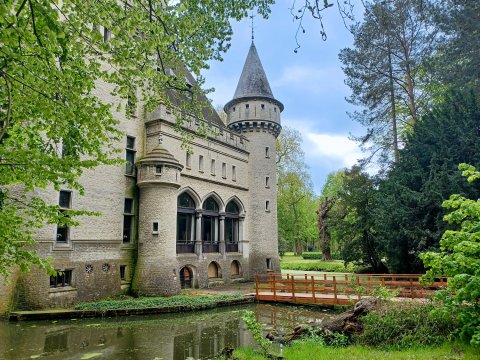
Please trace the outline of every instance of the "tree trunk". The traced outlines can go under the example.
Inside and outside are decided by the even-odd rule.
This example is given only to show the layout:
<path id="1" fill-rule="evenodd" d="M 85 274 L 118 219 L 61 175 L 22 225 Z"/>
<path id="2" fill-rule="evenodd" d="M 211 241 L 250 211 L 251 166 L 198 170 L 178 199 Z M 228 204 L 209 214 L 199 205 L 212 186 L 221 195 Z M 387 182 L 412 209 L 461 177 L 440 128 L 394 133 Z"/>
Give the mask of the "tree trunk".
<path id="1" fill-rule="evenodd" d="M 328 214 L 331 209 L 335 203 L 336 199 L 334 198 L 326 198 L 320 202 L 319 208 L 316 212 L 318 216 L 317 220 L 318 228 L 320 243 L 320 249 L 322 253 L 322 261 L 332 260 L 330 244 L 330 236 L 327 225 Z"/>
<path id="2" fill-rule="evenodd" d="M 390 95 L 391 114 L 392 118 L 392 138 L 394 158 L 394 162 L 396 165 L 399 161 L 398 135 L 397 128 L 396 108 L 395 101 L 394 83 L 393 78 L 393 70 L 390 45 L 388 45 L 388 51 L 389 73 Z"/>

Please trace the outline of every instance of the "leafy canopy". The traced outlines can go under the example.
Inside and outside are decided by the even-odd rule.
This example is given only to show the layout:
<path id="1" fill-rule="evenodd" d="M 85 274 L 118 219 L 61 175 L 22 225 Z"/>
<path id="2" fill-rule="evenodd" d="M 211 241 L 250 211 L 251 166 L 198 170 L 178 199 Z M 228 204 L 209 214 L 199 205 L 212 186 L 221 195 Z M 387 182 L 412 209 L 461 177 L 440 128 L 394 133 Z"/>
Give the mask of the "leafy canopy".
<path id="1" fill-rule="evenodd" d="M 440 293 L 439 297 L 445 301 L 445 312 L 456 314 L 461 324 L 460 335 L 475 345 L 480 345 L 480 199 L 472 200 L 460 195 L 455 194 L 441 204 L 445 208 L 452 211 L 443 217 L 449 224 L 455 226 L 455 229 L 445 231 L 440 242 L 440 252 L 428 252 L 421 255 L 423 261 L 428 270 L 425 277 L 429 280 L 442 276 L 448 276 L 448 290 Z M 467 177 L 469 183 L 480 179 L 480 173 L 473 165 L 459 164 L 463 176 Z"/>

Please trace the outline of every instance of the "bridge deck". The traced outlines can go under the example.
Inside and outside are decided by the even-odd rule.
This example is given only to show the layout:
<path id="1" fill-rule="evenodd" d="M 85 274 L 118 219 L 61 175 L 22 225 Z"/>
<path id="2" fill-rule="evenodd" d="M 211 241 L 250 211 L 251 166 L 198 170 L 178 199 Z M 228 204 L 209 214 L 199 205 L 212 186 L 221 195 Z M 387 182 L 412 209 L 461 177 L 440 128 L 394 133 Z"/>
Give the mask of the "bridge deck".
<path id="1" fill-rule="evenodd" d="M 395 293 L 398 297 L 409 298 L 425 298 L 430 296 L 438 289 L 446 286 L 447 282 L 446 278 L 437 279 L 426 288 L 420 283 L 420 275 L 404 274 L 378 274 L 357 275 L 353 274 L 316 276 L 280 274 L 272 274 L 265 275 L 256 275 L 256 289 L 255 298 L 262 301 L 285 302 L 337 305 L 348 305 L 354 303 L 363 297 L 370 296 L 375 289 L 381 286 Z"/>

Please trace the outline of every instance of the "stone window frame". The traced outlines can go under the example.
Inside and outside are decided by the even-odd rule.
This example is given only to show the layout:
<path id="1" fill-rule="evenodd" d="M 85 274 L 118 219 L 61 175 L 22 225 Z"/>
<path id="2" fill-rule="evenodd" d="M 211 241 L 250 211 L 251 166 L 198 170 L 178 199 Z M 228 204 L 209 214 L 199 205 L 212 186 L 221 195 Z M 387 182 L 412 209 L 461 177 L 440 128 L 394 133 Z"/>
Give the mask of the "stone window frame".
<path id="1" fill-rule="evenodd" d="M 124 200 L 123 222 L 122 243 L 126 245 L 131 244 L 133 241 L 135 222 L 135 202 L 133 198 L 126 197 Z M 130 225 L 127 227 L 127 223 Z"/>
<path id="2" fill-rule="evenodd" d="M 125 166 L 125 175 L 128 176 L 135 176 L 135 168 L 136 146 L 136 139 L 134 136 L 126 135 L 125 159 L 127 162 Z"/>
<path id="3" fill-rule="evenodd" d="M 50 278 L 50 289 L 64 288 L 69 287 L 73 287 L 72 283 L 73 275 L 73 269 L 56 269 L 57 275 L 51 275 Z"/>
<path id="4" fill-rule="evenodd" d="M 64 214 L 70 209 L 72 208 L 72 200 L 73 194 L 71 190 L 59 190 L 59 202 L 60 212 Z M 56 236 L 56 240 L 55 238 L 56 243 L 63 244 L 67 244 L 70 240 L 70 227 L 66 225 L 61 226 L 57 223 Z M 66 204 L 62 199 L 62 195 L 66 196 L 64 195 L 68 194 L 68 200 Z M 63 241 L 58 239 L 63 238 Z"/>

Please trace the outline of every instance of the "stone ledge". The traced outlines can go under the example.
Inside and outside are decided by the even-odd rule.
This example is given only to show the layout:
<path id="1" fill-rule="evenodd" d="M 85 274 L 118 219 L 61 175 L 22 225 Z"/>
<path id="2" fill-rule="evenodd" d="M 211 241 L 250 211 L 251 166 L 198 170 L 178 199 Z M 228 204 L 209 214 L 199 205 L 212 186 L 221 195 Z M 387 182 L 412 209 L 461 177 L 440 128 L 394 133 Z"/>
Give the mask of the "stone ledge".
<path id="1" fill-rule="evenodd" d="M 45 320 L 68 319 L 75 319 L 101 317 L 115 317 L 120 316 L 143 315 L 171 313 L 188 312 L 210 309 L 218 307 L 222 307 L 247 304 L 254 302 L 254 294 L 249 294 L 240 299 L 224 300 L 211 304 L 198 306 L 178 305 L 150 308 L 126 309 L 113 309 L 101 311 L 99 310 L 73 310 L 69 309 L 53 310 L 27 311 L 15 311 L 10 313 L 8 317 L 9 321 L 32 321 Z"/>

